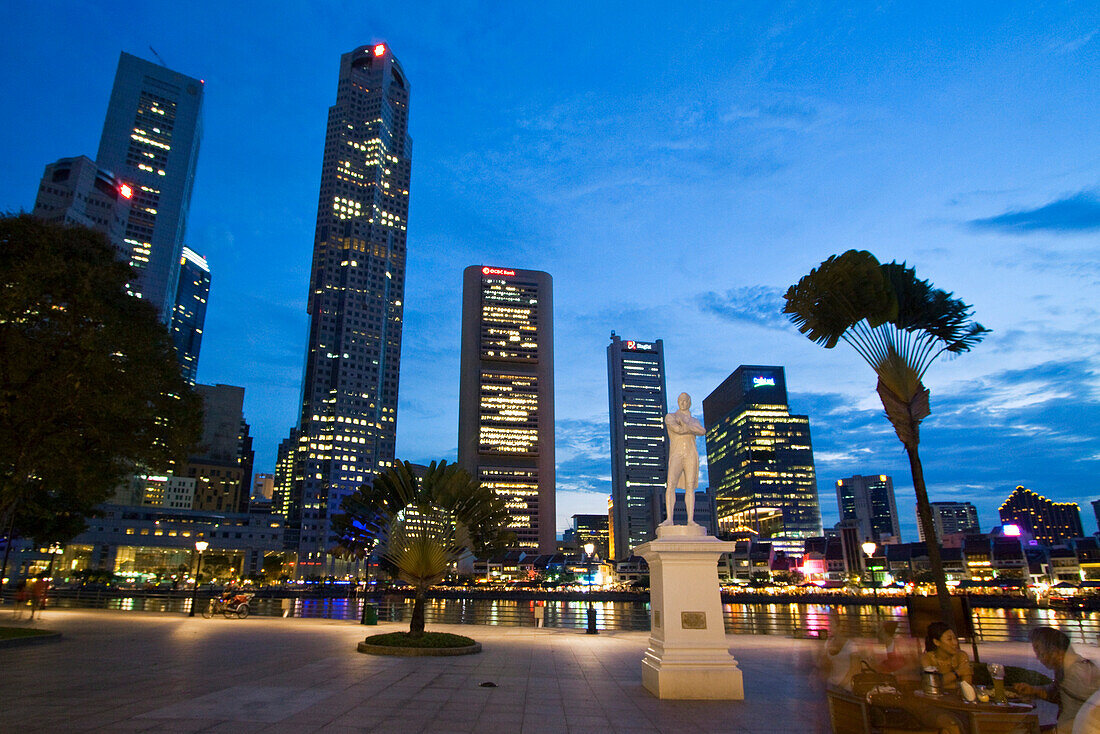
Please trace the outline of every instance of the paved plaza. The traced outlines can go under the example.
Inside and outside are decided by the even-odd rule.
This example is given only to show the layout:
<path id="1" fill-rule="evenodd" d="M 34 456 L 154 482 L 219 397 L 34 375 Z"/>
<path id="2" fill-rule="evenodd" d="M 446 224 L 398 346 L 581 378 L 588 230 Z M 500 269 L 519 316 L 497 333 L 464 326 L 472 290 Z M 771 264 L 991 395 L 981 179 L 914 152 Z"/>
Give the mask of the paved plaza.
<path id="1" fill-rule="evenodd" d="M 727 636 L 745 677 L 745 702 L 660 701 L 642 688 L 640 663 L 649 633 L 604 631 L 592 637 L 579 630 L 475 626 L 429 625 L 430 629 L 465 634 L 484 644 L 482 654 L 447 658 L 377 657 L 358 653 L 355 646 L 367 633 L 408 629 L 404 623 L 365 627 L 351 622 L 316 619 L 251 618 L 246 620 L 206 619 L 170 614 L 51 609 L 37 626 L 62 632 L 61 640 L 29 646 L 0 647 L 0 730 L 16 732 L 110 731 L 191 732 L 463 732 L 566 733 L 597 732 L 731 732 L 825 734 L 829 731 L 823 691 L 812 670 L 819 642 L 773 636 Z M 1027 644 L 983 644 L 983 658 L 1033 666 Z"/>

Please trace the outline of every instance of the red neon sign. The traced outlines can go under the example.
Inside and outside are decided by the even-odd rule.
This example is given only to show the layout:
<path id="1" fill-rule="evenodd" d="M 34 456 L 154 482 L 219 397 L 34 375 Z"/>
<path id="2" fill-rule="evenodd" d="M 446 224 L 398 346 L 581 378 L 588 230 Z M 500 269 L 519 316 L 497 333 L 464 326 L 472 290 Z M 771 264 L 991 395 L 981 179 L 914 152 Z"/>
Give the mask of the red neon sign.
<path id="1" fill-rule="evenodd" d="M 120 192 L 123 197 L 128 199 L 132 198 L 133 194 L 133 190 L 131 186 L 127 184 L 123 183 L 120 188 Z"/>
<path id="2" fill-rule="evenodd" d="M 515 271 L 507 269 L 488 267 L 487 266 L 482 268 L 483 275 L 515 276 Z"/>
<path id="3" fill-rule="evenodd" d="M 386 48 L 384 44 L 378 44 L 373 48 L 373 52 L 376 57 L 380 57 L 384 55 L 386 51 Z"/>

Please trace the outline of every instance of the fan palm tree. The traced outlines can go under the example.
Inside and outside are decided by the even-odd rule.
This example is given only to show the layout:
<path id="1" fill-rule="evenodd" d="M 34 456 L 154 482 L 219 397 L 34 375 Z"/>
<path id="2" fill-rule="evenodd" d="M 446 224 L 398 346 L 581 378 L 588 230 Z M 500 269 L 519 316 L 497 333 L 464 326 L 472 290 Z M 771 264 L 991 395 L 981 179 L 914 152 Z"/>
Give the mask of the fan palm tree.
<path id="1" fill-rule="evenodd" d="M 931 364 L 941 353 L 960 354 L 968 351 L 982 340 L 989 330 L 971 319 L 971 307 L 916 276 L 915 270 L 897 262 L 882 264 L 868 251 L 851 250 L 829 258 L 787 290 L 784 311 L 804 336 L 828 349 L 844 340 L 872 367 L 878 377 L 877 390 L 887 415 L 907 453 L 917 501 L 919 521 L 924 534 L 944 622 L 951 622 L 950 602 L 918 450 L 920 422 L 930 414 L 929 392 L 921 380 Z"/>
<path id="2" fill-rule="evenodd" d="M 344 558 L 368 558 L 377 547 L 382 559 L 395 569 L 398 577 L 412 585 L 415 593 L 410 635 L 418 637 L 424 633 L 424 609 L 427 590 L 442 579 L 451 567 L 467 552 L 482 556 L 511 542 L 515 536 L 506 529 L 509 517 L 504 501 L 458 466 L 444 461 L 431 463 L 422 479 L 416 478 L 411 463 L 398 461 L 392 467 L 345 499 L 340 507 L 344 513 L 333 518 L 332 525 L 338 545 L 330 552 Z"/>

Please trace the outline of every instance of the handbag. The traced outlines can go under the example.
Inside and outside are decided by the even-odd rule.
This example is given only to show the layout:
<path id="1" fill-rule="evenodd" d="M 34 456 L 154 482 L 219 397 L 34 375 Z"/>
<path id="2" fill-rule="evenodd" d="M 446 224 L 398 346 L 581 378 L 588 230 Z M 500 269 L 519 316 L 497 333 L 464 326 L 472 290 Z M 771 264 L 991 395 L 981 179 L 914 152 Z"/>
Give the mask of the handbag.
<path id="1" fill-rule="evenodd" d="M 863 697 L 873 689 L 879 687 L 888 687 L 897 689 L 897 679 L 893 674 L 877 672 L 866 660 L 860 660 L 861 670 L 852 676 L 851 683 L 852 691 L 856 696 Z"/>

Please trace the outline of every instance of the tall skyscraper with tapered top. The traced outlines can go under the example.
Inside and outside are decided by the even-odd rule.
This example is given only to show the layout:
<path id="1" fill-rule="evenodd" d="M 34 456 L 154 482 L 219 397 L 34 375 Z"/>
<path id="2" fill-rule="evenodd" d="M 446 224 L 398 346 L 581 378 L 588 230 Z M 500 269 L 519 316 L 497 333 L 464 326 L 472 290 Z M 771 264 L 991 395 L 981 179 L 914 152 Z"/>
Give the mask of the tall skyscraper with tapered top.
<path id="1" fill-rule="evenodd" d="M 468 472 L 505 499 L 511 517 L 510 528 L 517 535 L 517 548 L 544 554 L 553 553 L 556 546 L 552 291 L 552 277 L 545 272 L 486 266 L 470 266 L 464 270 L 460 374 L 458 463 Z"/>
<path id="2" fill-rule="evenodd" d="M 133 188 L 124 235 L 125 251 L 122 255 L 136 271 L 137 277 L 130 285 L 131 292 L 156 306 L 167 325 L 173 314 L 183 245 L 202 132 L 201 112 L 203 97 L 202 81 L 123 52 L 120 57 L 95 163 L 109 170 Z"/>
<path id="3" fill-rule="evenodd" d="M 310 324 L 296 448 L 288 453 L 295 463 L 288 507 L 289 533 L 299 552 L 299 577 L 341 572 L 326 552 L 331 547 L 330 520 L 346 496 L 394 463 L 412 142 L 407 129 L 410 85 L 397 59 L 385 44 L 365 45 L 341 56 L 335 103 L 328 112 L 308 301 Z"/>

